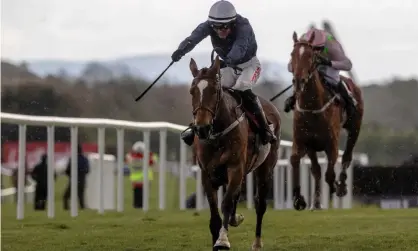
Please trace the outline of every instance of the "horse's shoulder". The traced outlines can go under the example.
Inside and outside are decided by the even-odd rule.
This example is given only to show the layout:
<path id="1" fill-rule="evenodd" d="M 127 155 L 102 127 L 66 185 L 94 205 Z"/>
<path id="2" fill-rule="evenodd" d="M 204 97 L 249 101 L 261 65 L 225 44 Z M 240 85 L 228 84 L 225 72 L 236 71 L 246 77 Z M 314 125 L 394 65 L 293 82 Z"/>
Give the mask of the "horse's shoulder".
<path id="1" fill-rule="evenodd" d="M 227 87 L 223 87 L 223 91 L 225 95 L 226 94 L 227 97 L 232 99 L 235 100 L 239 105 L 242 101 L 242 99 L 241 92 Z"/>
<path id="2" fill-rule="evenodd" d="M 240 96 L 240 92 L 231 88 L 227 87 L 222 87 L 223 92 L 224 92 L 232 96 L 233 97 L 238 97 Z"/>
<path id="3" fill-rule="evenodd" d="M 357 89 L 359 89 L 358 85 L 355 82 L 352 78 L 341 75 L 340 76 L 341 80 L 342 80 L 350 91 L 353 92 Z"/>
<path id="4" fill-rule="evenodd" d="M 353 93 L 354 96 L 358 102 L 362 103 L 362 93 L 361 89 L 357 84 L 352 78 L 341 75 L 340 76 L 340 77 L 343 82 L 350 92 Z"/>

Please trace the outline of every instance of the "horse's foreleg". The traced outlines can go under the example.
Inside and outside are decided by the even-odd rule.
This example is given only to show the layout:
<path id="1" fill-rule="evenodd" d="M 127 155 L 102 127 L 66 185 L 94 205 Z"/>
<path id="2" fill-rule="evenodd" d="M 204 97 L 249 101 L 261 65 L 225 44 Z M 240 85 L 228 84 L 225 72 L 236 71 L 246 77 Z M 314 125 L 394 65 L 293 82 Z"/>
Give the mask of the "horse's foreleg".
<path id="1" fill-rule="evenodd" d="M 234 207 L 234 200 L 236 199 L 237 193 L 240 193 L 243 176 L 243 169 L 241 164 L 236 166 L 229 166 L 227 170 L 228 174 L 228 183 L 224 197 L 222 203 L 222 209 L 223 217 L 222 226 L 219 232 L 219 237 L 216 242 L 214 246 L 220 250 L 230 250 L 230 243 L 228 237 L 228 228 Z"/>
<path id="2" fill-rule="evenodd" d="M 310 210 L 322 209 L 321 204 L 321 197 L 320 199 L 321 193 L 321 166 L 319 165 L 317 155 L 315 151 L 308 151 L 308 155 L 311 161 L 311 172 L 313 176 L 315 181 L 314 188 L 314 197 L 312 200 L 312 204 Z"/>
<path id="3" fill-rule="evenodd" d="M 209 226 L 212 237 L 212 245 L 214 245 L 219 236 L 219 232 L 222 226 L 222 220 L 220 216 L 217 204 L 217 188 L 212 186 L 212 185 L 211 181 L 208 175 L 202 175 L 202 181 L 210 209 L 210 215 L 211 213 Z M 213 250 L 218 250 L 214 248 L 213 248 Z"/>
<path id="4" fill-rule="evenodd" d="M 295 144 L 293 145 L 292 154 L 290 160 L 292 166 L 293 188 L 293 203 L 294 209 L 299 210 L 303 210 L 306 208 L 307 204 L 303 195 L 301 195 L 300 176 L 300 159 L 305 155 L 306 151 L 304 150 L 302 151 L 295 146 Z"/>
<path id="5" fill-rule="evenodd" d="M 360 130 L 360 125 L 358 125 L 358 126 L 347 129 L 348 135 L 345 150 L 342 157 L 342 168 L 341 172 L 339 176 L 339 181 L 337 184 L 337 190 L 336 192 L 337 196 L 342 197 L 346 195 L 347 193 L 347 187 L 346 183 L 347 175 L 347 170 L 350 166 L 352 159 L 353 154 L 353 150 L 358 138 Z"/>
<path id="6" fill-rule="evenodd" d="M 327 169 L 325 174 L 326 182 L 327 182 L 329 186 L 330 192 L 332 194 L 336 191 L 335 184 L 335 178 L 336 176 L 334 168 L 338 157 L 338 145 L 335 143 L 327 149 L 326 148 L 325 154 L 326 152 L 328 162 Z"/>
<path id="7" fill-rule="evenodd" d="M 237 193 L 234 199 L 233 203 L 233 208 L 230 219 L 229 224 L 230 226 L 237 227 L 244 221 L 244 216 L 241 214 L 236 214 L 237 205 L 241 194 L 241 190 L 239 193 Z"/>

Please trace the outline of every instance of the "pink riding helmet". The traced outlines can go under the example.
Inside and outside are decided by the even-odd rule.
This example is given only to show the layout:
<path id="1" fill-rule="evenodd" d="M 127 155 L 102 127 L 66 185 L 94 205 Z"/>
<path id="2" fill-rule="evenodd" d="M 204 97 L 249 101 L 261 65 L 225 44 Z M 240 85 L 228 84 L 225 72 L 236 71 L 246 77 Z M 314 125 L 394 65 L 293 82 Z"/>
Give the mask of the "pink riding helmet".
<path id="1" fill-rule="evenodd" d="M 313 46 L 316 47 L 320 47 L 324 46 L 326 42 L 327 36 L 325 31 L 313 28 L 312 28 L 304 35 L 304 39 L 307 40 L 309 40 L 314 33 L 315 35 L 315 37 L 313 42 L 312 43 Z"/>

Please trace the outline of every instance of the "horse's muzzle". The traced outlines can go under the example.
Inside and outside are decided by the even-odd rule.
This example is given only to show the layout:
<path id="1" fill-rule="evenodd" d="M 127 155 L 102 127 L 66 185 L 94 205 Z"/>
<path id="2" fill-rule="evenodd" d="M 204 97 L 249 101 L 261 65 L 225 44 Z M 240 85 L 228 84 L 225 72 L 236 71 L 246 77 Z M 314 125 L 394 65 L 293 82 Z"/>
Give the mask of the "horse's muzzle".
<path id="1" fill-rule="evenodd" d="M 199 139 L 208 139 L 212 130 L 212 125 L 208 124 L 209 125 L 195 125 L 195 131 Z"/>

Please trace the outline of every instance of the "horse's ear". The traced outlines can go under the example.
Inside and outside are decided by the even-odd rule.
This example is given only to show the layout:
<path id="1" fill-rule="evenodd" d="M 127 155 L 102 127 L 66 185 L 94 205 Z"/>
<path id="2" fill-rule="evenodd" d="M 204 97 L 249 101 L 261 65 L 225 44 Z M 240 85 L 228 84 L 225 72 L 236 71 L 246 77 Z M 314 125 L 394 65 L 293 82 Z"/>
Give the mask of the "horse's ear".
<path id="1" fill-rule="evenodd" d="M 311 36 L 312 37 L 310 37 L 308 42 L 310 43 L 308 44 L 312 44 L 315 38 L 315 32 L 313 32 Z"/>
<path id="2" fill-rule="evenodd" d="M 189 67 L 194 78 L 195 77 L 197 76 L 199 71 L 196 63 L 194 59 L 192 57 L 190 61 Z"/>
<path id="3" fill-rule="evenodd" d="M 294 31 L 293 34 L 293 39 L 294 43 L 297 43 L 298 41 L 298 39 L 296 31 Z"/>
<path id="4" fill-rule="evenodd" d="M 219 72 L 220 68 L 220 62 L 218 54 L 215 58 L 214 62 L 210 69 L 210 73 L 211 75 L 215 75 Z"/>

